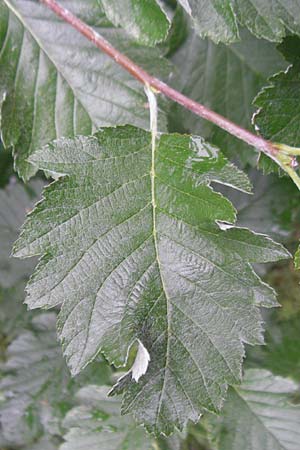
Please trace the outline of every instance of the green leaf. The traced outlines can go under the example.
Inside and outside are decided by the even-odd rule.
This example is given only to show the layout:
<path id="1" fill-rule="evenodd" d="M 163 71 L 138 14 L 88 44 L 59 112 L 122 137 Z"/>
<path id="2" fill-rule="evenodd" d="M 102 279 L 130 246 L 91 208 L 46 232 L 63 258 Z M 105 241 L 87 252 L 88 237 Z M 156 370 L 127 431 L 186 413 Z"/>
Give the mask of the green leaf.
<path id="1" fill-rule="evenodd" d="M 287 36 L 280 45 L 277 46 L 277 49 L 282 53 L 286 60 L 292 63 L 294 63 L 300 60 L 300 38 L 297 36 L 292 35 L 294 36 Z"/>
<path id="2" fill-rule="evenodd" d="M 137 426 L 130 416 L 121 416 L 120 412 L 121 404 L 119 399 L 107 398 L 108 388 L 104 387 L 91 386 L 84 387 L 77 393 L 76 398 L 80 406 L 73 408 L 67 415 L 64 421 L 64 427 L 69 431 L 64 437 L 66 441 L 61 447 L 61 450 L 72 450 L 76 447 L 77 450 L 99 450 L 115 450 L 129 448 L 136 450 L 155 450 L 153 443 L 154 439 L 148 436 L 143 428 Z"/>
<path id="3" fill-rule="evenodd" d="M 295 381 L 300 382 L 300 348 L 299 344 L 300 328 L 300 310 L 299 293 L 300 273 L 294 269 L 291 263 L 289 264 L 279 264 L 269 270 L 264 280 L 275 289 L 278 295 L 278 300 L 283 307 L 275 310 L 270 314 L 266 316 L 266 345 L 247 349 L 247 354 L 246 363 L 248 367 L 259 367 L 268 369 L 277 375 L 292 377 Z"/>
<path id="4" fill-rule="evenodd" d="M 235 221 L 235 210 L 229 201 L 209 187 L 211 181 L 249 191 L 250 185 L 246 176 L 226 160 L 218 150 L 199 137 L 162 135 L 151 153 L 151 134 L 133 126 L 101 129 L 94 136 L 58 140 L 33 155 L 30 160 L 40 168 L 63 176 L 44 190 L 44 199 L 29 217 L 15 248 L 16 256 L 43 255 L 27 287 L 27 304 L 32 308 L 62 305 L 58 323 L 58 333 L 73 374 L 79 373 L 101 350 L 115 366 L 125 365 L 129 348 L 137 338 L 149 353 L 151 359 L 147 373 L 136 383 L 129 374 L 125 378 L 126 393 L 122 412 L 134 411 L 137 417 L 150 431 L 170 433 L 175 425 L 180 429 L 188 418 L 198 420 L 200 412 L 205 409 L 219 411 L 226 389 L 226 383 L 235 383 L 240 379 L 242 358 L 244 353 L 242 342 L 263 343 L 261 319 L 258 306 L 276 306 L 275 293 L 258 279 L 249 263 L 277 260 L 289 256 L 286 250 L 263 235 L 256 235 L 245 229 L 233 228 L 221 231 Z"/>
<path id="5" fill-rule="evenodd" d="M 106 15 L 115 26 L 120 26 L 126 30 L 131 35 L 140 42 L 145 45 L 154 46 L 158 43 L 166 40 L 170 26 L 170 22 L 167 16 L 156 0 L 123 0 L 121 3 L 117 0 L 101 0 L 101 4 Z"/>
<path id="6" fill-rule="evenodd" d="M 276 143 L 285 143 L 283 144 L 278 144 L 279 152 L 276 158 L 287 158 L 287 165 L 290 177 L 292 172 L 295 174 L 293 178 L 299 188 L 299 180 L 295 180 L 297 176 L 292 164 L 293 160 L 290 155 L 297 155 L 299 151 L 300 142 L 298 130 L 298 126 L 300 115 L 299 101 L 300 95 L 300 61 L 295 56 L 295 64 L 291 66 L 284 72 L 280 72 L 276 74 L 269 79 L 269 85 L 263 88 L 258 94 L 254 100 L 254 105 L 258 108 L 256 112 L 253 116 L 253 123 L 257 131 L 263 137 Z M 265 173 L 277 172 L 280 176 L 283 173 L 276 163 L 262 154 L 259 164 Z M 285 49 L 283 52 L 292 50 Z M 283 168 L 282 163 L 279 167 Z M 292 58 L 290 53 L 289 58 Z M 297 168 L 297 162 L 295 167 Z"/>
<path id="7" fill-rule="evenodd" d="M 236 17 L 233 8 L 232 0 L 213 0 L 208 2 L 205 0 L 179 0 L 179 2 L 190 16 L 191 16 L 193 25 L 197 33 L 202 37 L 208 36 L 210 38 L 216 43 L 223 42 L 230 43 L 236 41 L 238 38 L 238 30 Z"/>
<path id="8" fill-rule="evenodd" d="M 211 421 L 211 429 L 213 440 L 218 450 L 298 450 L 300 435 L 299 429 L 300 421 L 300 407 L 291 403 L 292 398 L 297 392 L 297 385 L 289 379 L 274 376 L 270 372 L 263 370 L 248 370 L 245 375 L 244 380 L 241 386 L 231 387 L 219 423 L 215 419 Z"/>
<path id="9" fill-rule="evenodd" d="M 13 147 L 15 156 L 15 166 L 21 177 L 27 181 L 37 170 L 27 161 L 29 156 L 43 145 L 60 136 L 73 136 L 77 134 L 90 134 L 99 126 L 122 124 L 128 123 L 148 128 L 149 114 L 142 85 L 79 33 L 67 24 L 61 21 L 46 7 L 38 2 L 23 0 L 0 0 L 0 108 L 2 103 L 1 123 L 3 142 L 6 147 Z M 168 74 L 170 65 L 164 61 L 158 50 L 140 46 L 127 38 L 123 30 L 109 27 L 106 18 L 102 15 L 97 0 L 86 0 L 82 2 L 65 0 L 61 2 L 90 24 L 114 45 L 147 69 L 161 76 Z M 160 126 L 163 131 L 166 127 L 166 117 L 161 113 Z"/>
<path id="10" fill-rule="evenodd" d="M 11 257 L 11 252 L 13 244 L 19 234 L 19 230 L 24 222 L 26 215 L 31 209 L 33 205 L 39 198 L 44 183 L 40 181 L 34 181 L 26 188 L 15 180 L 13 177 L 10 184 L 4 189 L 0 191 L 0 239 L 1 243 L 0 250 L 0 286 L 4 288 L 13 287 L 18 281 L 26 279 L 31 273 L 36 262 L 35 260 L 22 261 Z"/>
<path id="11" fill-rule="evenodd" d="M 296 64 L 290 67 L 284 72 L 280 72 L 269 79 L 269 85 L 263 88 L 254 100 L 254 104 L 258 109 L 253 118 L 256 128 L 263 137 L 278 143 L 283 142 L 288 145 L 294 147 L 300 147 L 299 129 L 300 111 L 300 105 L 299 101 L 300 95 L 300 64 Z"/>
<path id="12" fill-rule="evenodd" d="M 274 71 L 284 69 L 286 64 L 274 45 L 265 41 L 260 41 L 247 32 L 242 32 L 242 42 L 230 46 L 216 45 L 208 40 L 201 40 L 195 33 L 191 33 L 188 40 L 174 56 L 173 61 L 179 70 L 179 78 L 174 84 L 181 92 L 195 100 L 200 102 L 245 128 L 252 130 L 251 120 L 254 110 L 252 102 L 259 89 L 265 84 L 268 76 L 272 75 Z M 243 164 L 250 162 L 252 166 L 256 164 L 257 155 L 250 147 L 208 122 L 203 120 L 180 107 L 174 107 L 172 116 L 174 128 L 204 136 L 222 149 L 228 157 L 241 160 Z"/>
<path id="13" fill-rule="evenodd" d="M 290 31 L 296 34 L 300 35 L 300 4 L 299 0 L 286 0 L 282 2 L 271 0 L 213 0 L 208 2 L 205 0 L 179 0 L 180 3 L 191 17 L 196 31 L 202 37 L 208 36 L 217 43 L 220 42 L 230 43 L 239 39 L 239 32 L 238 23 L 248 28 L 255 36 L 272 41 L 279 42 Z"/>

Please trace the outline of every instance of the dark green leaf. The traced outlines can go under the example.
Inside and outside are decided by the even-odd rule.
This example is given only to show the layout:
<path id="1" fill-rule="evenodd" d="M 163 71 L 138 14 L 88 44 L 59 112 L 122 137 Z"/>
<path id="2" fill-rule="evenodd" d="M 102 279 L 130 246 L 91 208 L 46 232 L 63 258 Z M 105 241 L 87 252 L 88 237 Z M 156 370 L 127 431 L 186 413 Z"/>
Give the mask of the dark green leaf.
<path id="1" fill-rule="evenodd" d="M 117 0 L 100 0 L 105 13 L 114 25 L 119 26 L 123 28 L 136 39 L 143 44 L 153 46 L 162 41 L 166 40 L 170 26 L 170 22 L 167 16 L 156 0 L 124 0 L 120 2 Z"/>
<path id="2" fill-rule="evenodd" d="M 253 117 L 253 122 L 257 131 L 265 138 L 271 140 L 276 143 L 283 143 L 292 147 L 300 147 L 299 129 L 298 125 L 300 116 L 299 100 L 300 96 L 300 63 L 295 54 L 295 64 L 291 66 L 284 72 L 280 72 L 269 79 L 269 85 L 263 88 L 258 94 L 253 103 L 258 109 Z M 281 176 L 282 172 L 276 163 L 265 155 L 261 155 L 259 165 L 265 173 L 277 172 Z M 292 48 L 283 48 L 283 53 L 287 52 L 288 58 L 292 59 Z"/>
<path id="3" fill-rule="evenodd" d="M 220 420 L 212 419 L 211 424 L 211 431 L 217 450 L 295 450 L 299 449 L 300 431 L 300 407 L 291 404 L 292 398 L 297 392 L 297 385 L 289 379 L 274 376 L 270 372 L 263 370 L 250 370 L 246 372 L 242 385 L 230 388 L 228 398 L 225 404 Z"/>
<path id="4" fill-rule="evenodd" d="M 280 72 L 268 80 L 270 84 L 262 89 L 255 99 L 254 104 L 258 109 L 253 118 L 256 128 L 263 137 L 278 143 L 283 143 L 293 147 L 300 147 L 299 125 L 300 117 L 300 64 L 296 64 L 290 67 L 284 72 Z"/>
<path id="5" fill-rule="evenodd" d="M 117 366 L 125 364 L 129 347 L 138 338 L 150 354 L 151 359 L 147 373 L 136 383 L 128 373 L 122 383 L 126 390 L 123 412 L 132 410 L 150 431 L 170 433 L 175 425 L 180 429 L 188 418 L 198 420 L 200 412 L 205 409 L 219 411 L 226 389 L 226 383 L 235 383 L 240 379 L 242 358 L 244 353 L 242 342 L 263 343 L 259 306 L 276 306 L 274 292 L 259 280 L 251 268 L 250 263 L 277 260 L 289 256 L 285 249 L 265 236 L 253 234 L 249 230 L 227 226 L 235 221 L 235 210 L 229 201 L 209 187 L 211 181 L 248 191 L 250 187 L 247 177 L 226 160 L 218 150 L 198 137 L 174 135 L 161 135 L 155 149 L 151 149 L 151 133 L 129 126 L 99 130 L 94 136 L 58 140 L 32 156 L 30 161 L 40 168 L 64 176 L 44 190 L 44 200 L 29 217 L 14 252 L 21 257 L 39 254 L 43 256 L 27 288 L 27 303 L 31 308 L 63 305 L 59 316 L 58 331 L 72 373 L 77 373 L 101 351 Z"/>
<path id="6" fill-rule="evenodd" d="M 13 161 L 12 156 L 10 151 L 4 149 L 4 148 L 0 139 L 0 188 L 4 188 L 9 182 L 11 175 L 13 175 Z"/>
<path id="7" fill-rule="evenodd" d="M 277 47 L 278 49 L 289 62 L 293 63 L 297 62 L 300 58 L 300 38 L 297 36 L 287 36 L 281 44 Z"/>
<path id="8" fill-rule="evenodd" d="M 3 141 L 6 147 L 12 146 L 15 154 L 15 164 L 19 174 L 26 180 L 35 173 L 35 169 L 27 160 L 31 153 L 56 137 L 90 133 L 98 126 L 129 123 L 148 128 L 149 122 L 147 104 L 142 86 L 125 71 L 69 25 L 61 21 L 45 6 L 33 0 L 0 0 L 0 107 L 2 101 L 2 129 Z M 71 1 L 62 0 L 62 5 L 66 4 L 71 10 L 89 23 L 121 51 L 129 55 L 138 63 L 159 75 L 165 74 L 170 67 L 161 57 L 157 50 L 139 46 L 127 38 L 125 32 L 107 26 L 107 20 L 102 17 L 97 0 Z M 163 131 L 167 125 L 163 113 L 159 124 Z"/>

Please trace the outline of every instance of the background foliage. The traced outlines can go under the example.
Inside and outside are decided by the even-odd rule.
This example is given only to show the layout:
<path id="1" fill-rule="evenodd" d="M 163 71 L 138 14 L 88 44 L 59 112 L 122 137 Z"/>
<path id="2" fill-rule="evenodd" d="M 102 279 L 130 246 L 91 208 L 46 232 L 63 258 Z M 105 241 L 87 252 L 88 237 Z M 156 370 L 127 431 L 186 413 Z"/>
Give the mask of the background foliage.
<path id="1" fill-rule="evenodd" d="M 155 150 L 151 146 L 148 102 L 142 86 L 90 43 L 36 0 L 0 0 L 0 246 L 0 450 L 132 449 L 137 450 L 297 450 L 299 446 L 300 321 L 299 274 L 290 260 L 278 262 L 296 251 L 299 238 L 299 193 L 295 185 L 275 167 L 273 162 L 221 130 L 164 99 L 158 98 L 158 130 L 163 133 Z M 161 1 L 61 0 L 62 3 L 140 65 L 195 100 L 201 102 L 239 124 L 277 142 L 299 147 L 300 52 L 300 1 L 285 2 L 236 0 L 206 2 L 197 0 Z M 151 359 L 146 373 L 136 384 L 131 373 L 140 340 L 149 351 Z M 30 259 L 15 259 L 10 255 L 27 213 L 31 212 L 13 251 Z M 26 309 L 23 300 L 31 308 L 53 308 L 52 312 Z M 272 286 L 277 292 L 281 308 L 269 309 L 278 304 Z M 294 263 L 300 268 L 299 250 Z"/>

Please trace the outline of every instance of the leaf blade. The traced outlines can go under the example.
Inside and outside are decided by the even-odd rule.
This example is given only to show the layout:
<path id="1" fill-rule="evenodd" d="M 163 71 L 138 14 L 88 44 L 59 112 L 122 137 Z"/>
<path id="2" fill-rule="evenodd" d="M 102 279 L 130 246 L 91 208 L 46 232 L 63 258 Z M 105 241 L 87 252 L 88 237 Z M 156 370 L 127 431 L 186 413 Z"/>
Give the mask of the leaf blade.
<path id="1" fill-rule="evenodd" d="M 136 383 L 128 375 L 122 384 L 125 389 L 123 412 L 132 410 L 151 432 L 170 434 L 175 425 L 180 429 L 189 417 L 196 422 L 202 409 L 219 410 L 226 390 L 224 383 L 237 383 L 241 374 L 241 364 L 244 352 L 242 342 L 263 343 L 262 328 L 258 306 L 277 306 L 274 292 L 260 281 L 249 265 L 255 261 L 277 260 L 289 256 L 285 249 L 262 235 L 256 235 L 247 230 L 232 228 L 222 232 L 216 220 L 234 223 L 236 213 L 230 202 L 208 186 L 213 181 L 234 183 L 238 189 L 249 190 L 249 181 L 220 154 L 219 150 L 197 137 L 174 135 L 160 135 L 153 161 L 150 133 L 128 126 L 100 130 L 93 136 L 57 141 L 32 156 L 31 160 L 44 170 L 65 175 L 44 191 L 44 199 L 29 218 L 15 249 L 19 256 L 44 254 L 27 288 L 29 307 L 52 307 L 62 303 L 58 324 L 58 332 L 71 370 L 76 373 L 88 364 L 100 350 L 117 367 L 125 364 L 129 348 L 136 339 L 141 340 L 151 357 L 147 373 Z M 173 395 L 183 406 L 179 415 L 171 399 Z M 58 199 L 63 197 L 65 205 L 61 208 Z M 228 291 L 228 286 L 234 295 L 234 303 Z M 154 169 L 154 178 L 149 175 Z"/>

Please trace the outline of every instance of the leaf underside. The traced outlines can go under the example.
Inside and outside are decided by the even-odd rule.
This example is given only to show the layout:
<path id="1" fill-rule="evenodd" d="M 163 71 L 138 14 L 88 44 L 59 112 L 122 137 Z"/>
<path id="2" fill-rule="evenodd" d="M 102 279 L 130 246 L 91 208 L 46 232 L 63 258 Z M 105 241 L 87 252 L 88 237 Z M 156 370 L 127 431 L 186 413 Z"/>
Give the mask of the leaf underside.
<path id="1" fill-rule="evenodd" d="M 254 344 L 263 343 L 261 319 L 258 306 L 276 306 L 274 292 L 259 280 L 249 265 L 254 262 L 265 262 L 288 257 L 286 250 L 263 235 L 256 235 L 245 229 L 231 228 L 223 232 L 216 222 L 235 223 L 235 211 L 230 202 L 208 186 L 212 180 L 247 192 L 251 187 L 245 175 L 228 162 L 216 148 L 204 142 L 202 138 L 183 135 L 161 135 L 155 149 L 151 151 L 151 134 L 131 126 L 101 129 L 94 136 L 58 140 L 33 155 L 30 161 L 41 169 L 64 176 L 45 189 L 43 200 L 29 217 L 15 248 L 16 256 L 43 255 L 27 287 L 27 303 L 30 308 L 62 306 L 58 322 L 58 334 L 71 370 L 75 375 L 88 364 L 100 350 L 104 352 L 109 361 L 117 366 L 125 364 L 129 347 L 138 338 L 150 353 L 151 360 L 146 374 L 136 384 L 128 376 L 123 386 L 126 390 L 122 412 L 132 411 L 149 431 L 170 433 L 175 425 L 180 429 L 189 417 L 195 422 L 203 410 L 219 411 L 228 383 L 239 382 L 244 351 L 242 341 Z"/>

